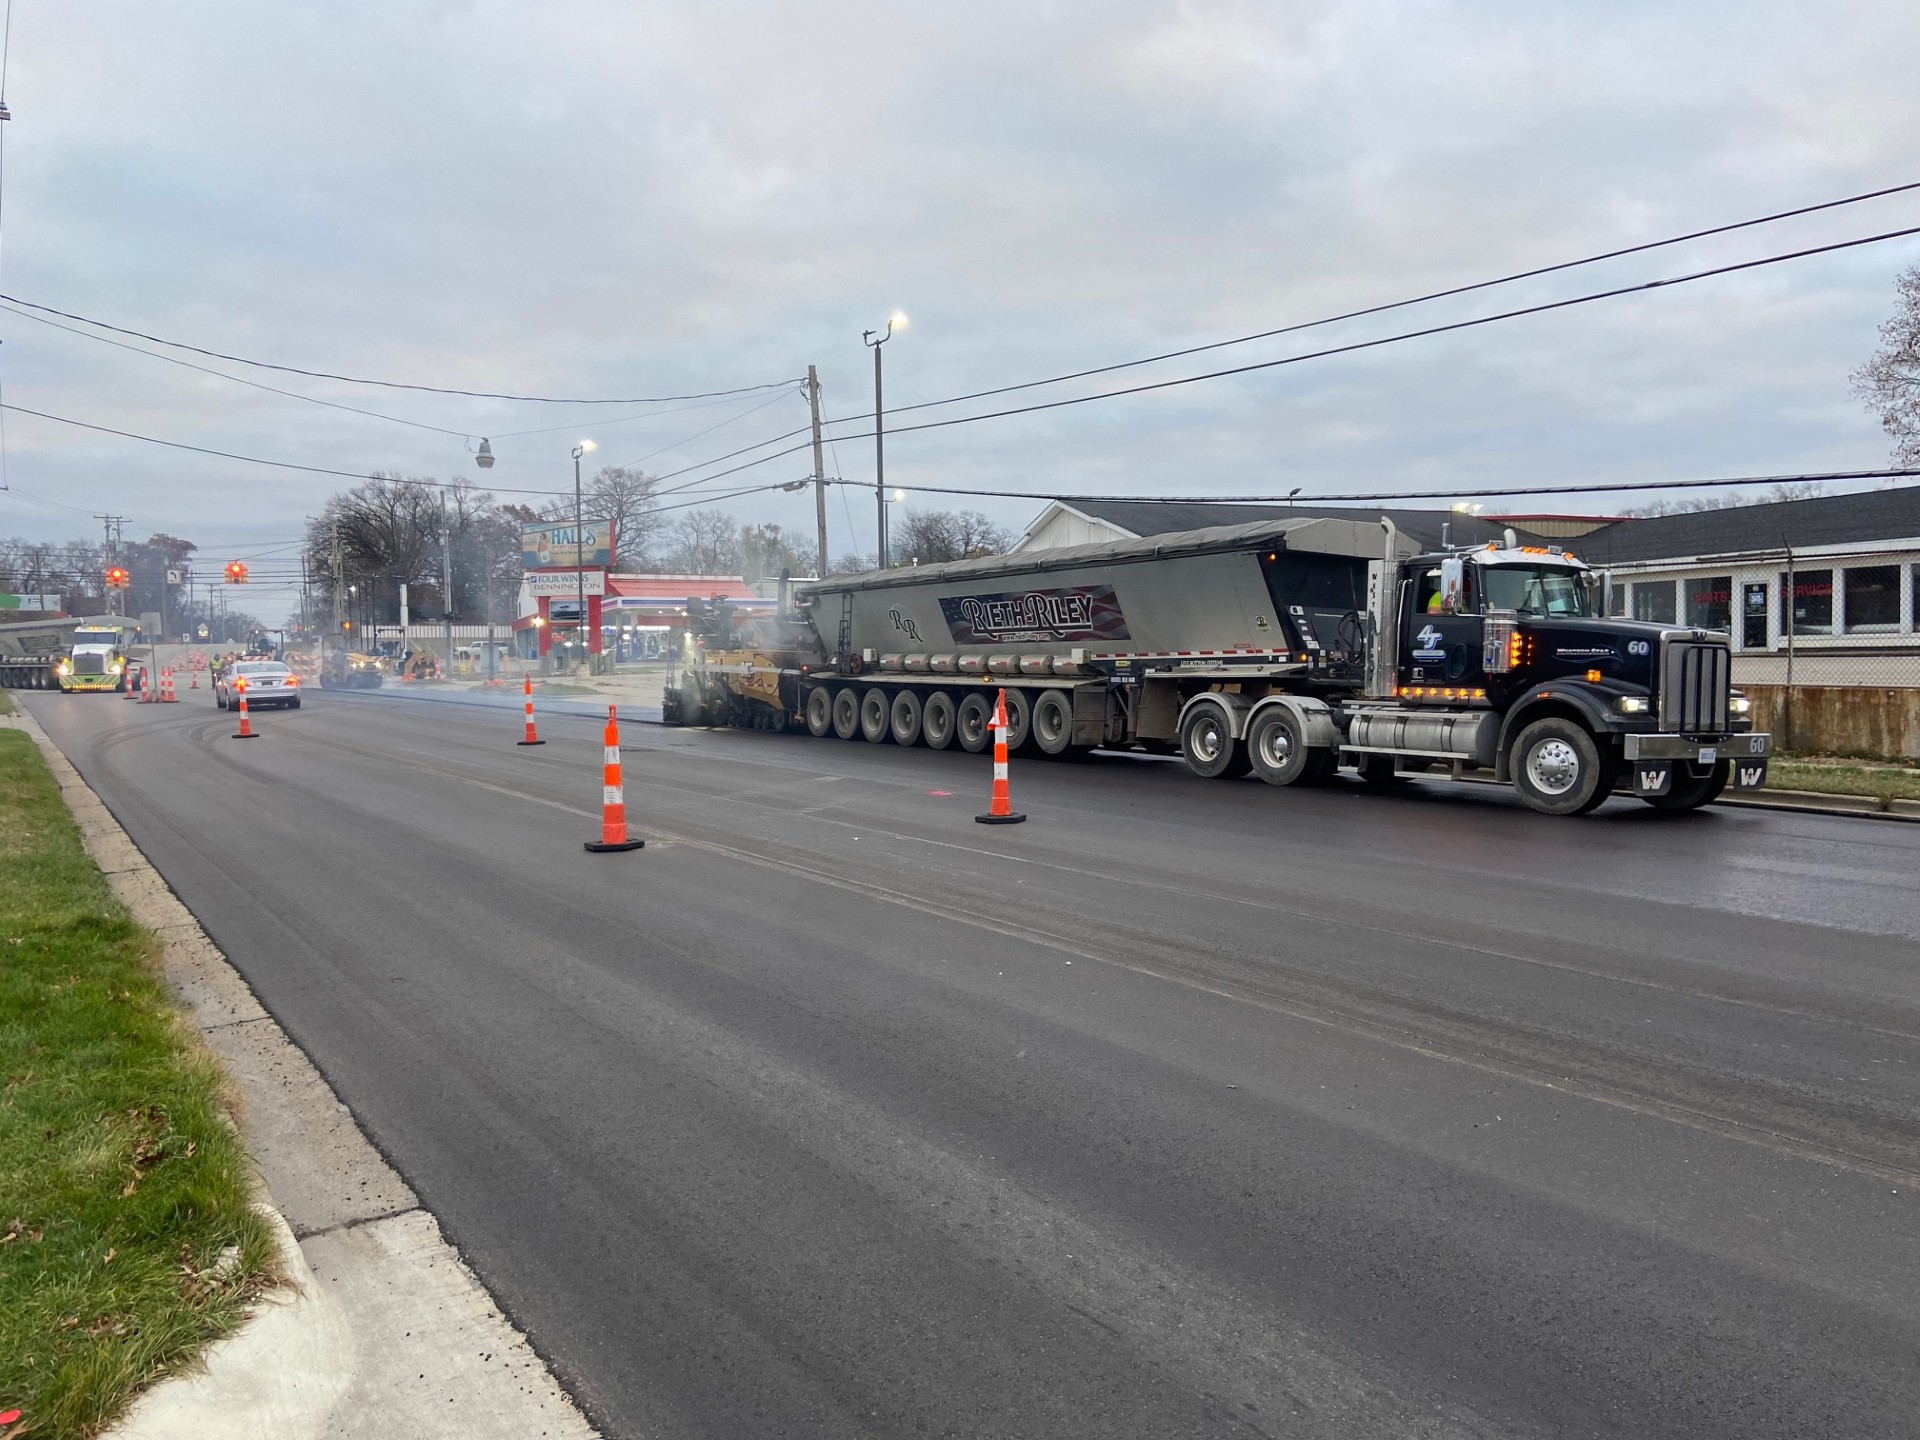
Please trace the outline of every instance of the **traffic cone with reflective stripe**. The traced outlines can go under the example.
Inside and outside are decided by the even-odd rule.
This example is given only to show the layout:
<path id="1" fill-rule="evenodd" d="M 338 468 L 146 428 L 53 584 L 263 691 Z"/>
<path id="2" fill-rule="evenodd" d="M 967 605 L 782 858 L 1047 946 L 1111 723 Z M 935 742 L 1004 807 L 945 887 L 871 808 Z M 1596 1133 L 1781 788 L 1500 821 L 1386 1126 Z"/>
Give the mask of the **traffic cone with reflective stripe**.
<path id="1" fill-rule="evenodd" d="M 524 676 L 524 701 L 525 738 L 516 744 L 522 746 L 532 746 L 546 743 L 538 737 L 536 729 L 530 675 Z"/>
<path id="2" fill-rule="evenodd" d="M 163 703 L 177 703 L 178 699 L 174 687 L 174 670 L 170 667 L 162 671 L 159 699 Z"/>
<path id="3" fill-rule="evenodd" d="M 628 837 L 624 809 L 624 796 L 615 707 L 610 706 L 608 722 L 603 733 L 603 812 L 602 837 L 599 842 L 585 842 L 584 849 L 596 853 L 628 851 L 644 847 L 644 840 Z"/>
<path id="4" fill-rule="evenodd" d="M 1022 813 L 1013 812 L 1010 803 L 1008 768 L 1007 718 L 1005 704 L 1005 690 L 1001 689 L 998 693 L 992 721 L 994 737 L 993 757 L 994 769 L 991 804 L 989 812 L 975 817 L 979 824 L 1012 824 L 1024 822 L 1027 817 Z"/>
<path id="5" fill-rule="evenodd" d="M 154 703 L 155 696 L 149 667 L 143 666 L 140 672 L 140 684 L 139 703 Z"/>
<path id="6" fill-rule="evenodd" d="M 238 700 L 239 720 L 240 729 L 230 738 L 258 738 L 251 728 L 247 701 L 245 680 L 242 676 L 235 679 L 235 691 Z"/>

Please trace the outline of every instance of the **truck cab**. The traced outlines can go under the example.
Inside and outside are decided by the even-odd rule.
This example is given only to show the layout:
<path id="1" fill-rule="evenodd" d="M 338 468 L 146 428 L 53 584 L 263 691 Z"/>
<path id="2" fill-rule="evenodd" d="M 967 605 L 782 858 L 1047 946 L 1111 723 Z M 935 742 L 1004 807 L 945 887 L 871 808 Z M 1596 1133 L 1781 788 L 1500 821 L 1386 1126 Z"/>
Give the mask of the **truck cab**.
<path id="1" fill-rule="evenodd" d="M 125 687 L 129 660 L 126 648 L 130 638 L 127 631 L 112 626 L 82 626 L 73 630 L 67 654 L 59 659 L 55 668 L 59 689 L 68 693 L 85 690 L 119 690 Z"/>
<path id="2" fill-rule="evenodd" d="M 1731 639 L 1725 633 L 1607 618 L 1603 583 L 1583 563 L 1559 548 L 1507 545 L 1414 556 L 1399 565 L 1390 710 L 1356 709 L 1356 724 L 1369 751 L 1421 762 L 1444 758 L 1494 770 L 1537 809 L 1573 815 L 1595 807 L 1618 788 L 1666 809 L 1688 809 L 1710 802 L 1729 784 L 1752 789 L 1765 783 L 1769 736 L 1753 734 L 1747 699 L 1731 687 Z M 1391 750 L 1389 714 L 1404 717 L 1400 728 L 1432 741 L 1442 714 L 1455 717 L 1429 755 Z"/>

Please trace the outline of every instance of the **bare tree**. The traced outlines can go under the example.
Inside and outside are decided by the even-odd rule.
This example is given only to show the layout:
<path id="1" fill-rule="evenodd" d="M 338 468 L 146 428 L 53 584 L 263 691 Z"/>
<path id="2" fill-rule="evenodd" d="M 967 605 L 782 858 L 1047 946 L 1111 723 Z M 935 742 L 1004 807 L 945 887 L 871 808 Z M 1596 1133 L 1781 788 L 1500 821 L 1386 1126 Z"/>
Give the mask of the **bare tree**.
<path id="1" fill-rule="evenodd" d="M 890 547 L 896 564 L 929 564 L 1003 553 L 1011 543 L 1011 534 L 976 511 L 909 511 L 898 522 Z"/>
<path id="2" fill-rule="evenodd" d="M 1913 266 L 1896 279 L 1896 312 L 1880 326 L 1880 346 L 1867 362 L 1851 373 L 1853 391 L 1879 417 L 1883 427 L 1892 440 L 1894 464 L 1902 466 L 1920 466 L 1920 265 Z"/>
<path id="3" fill-rule="evenodd" d="M 667 532 L 667 547 L 663 560 L 664 567 L 676 573 L 717 575 L 737 573 L 740 561 L 739 527 L 731 514 L 718 509 L 699 509 L 683 513 Z"/>
<path id="4" fill-rule="evenodd" d="M 341 583 L 357 586 L 362 597 L 370 597 L 367 611 L 379 624 L 398 621 L 399 585 L 420 586 L 437 594 L 439 585 L 440 502 L 434 485 L 404 482 L 399 476 L 381 476 L 330 498 L 308 526 L 307 545 L 310 572 L 318 577 L 322 597 L 332 598 L 332 542 L 337 529 L 342 561 Z"/>
<path id="5" fill-rule="evenodd" d="M 654 497 L 658 482 L 635 467 L 603 466 L 584 487 L 583 502 L 587 516 L 610 521 L 617 547 L 614 554 L 614 570 L 644 569 L 647 557 L 664 526 L 664 518 L 659 514 Z"/>
<path id="6" fill-rule="evenodd" d="M 784 571 L 790 575 L 811 577 L 817 573 L 816 547 L 796 532 L 785 531 L 779 524 L 769 524 L 742 527 L 739 535 L 738 550 L 741 575 L 750 582 L 776 578 Z"/>

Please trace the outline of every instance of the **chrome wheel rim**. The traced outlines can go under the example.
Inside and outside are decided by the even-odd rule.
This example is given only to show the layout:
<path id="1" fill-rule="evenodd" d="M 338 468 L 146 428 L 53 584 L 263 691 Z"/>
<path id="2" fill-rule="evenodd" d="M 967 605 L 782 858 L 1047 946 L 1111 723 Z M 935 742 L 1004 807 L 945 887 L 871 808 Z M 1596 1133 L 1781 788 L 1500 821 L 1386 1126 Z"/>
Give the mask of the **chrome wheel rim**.
<path id="1" fill-rule="evenodd" d="M 1191 733 L 1191 743 L 1197 760 L 1208 763 L 1218 758 L 1223 747 L 1221 726 L 1216 720 L 1206 719 L 1195 725 Z"/>
<path id="2" fill-rule="evenodd" d="M 1259 748 L 1262 762 L 1274 770 L 1284 770 L 1290 764 L 1295 752 L 1293 736 L 1285 725 L 1275 724 L 1264 728 L 1260 737 Z"/>
<path id="3" fill-rule="evenodd" d="M 1573 789 L 1580 779 L 1580 757 L 1572 745 L 1561 739 L 1550 739 L 1532 749 L 1528 762 L 1529 779 L 1543 793 L 1555 796 L 1562 795 Z"/>

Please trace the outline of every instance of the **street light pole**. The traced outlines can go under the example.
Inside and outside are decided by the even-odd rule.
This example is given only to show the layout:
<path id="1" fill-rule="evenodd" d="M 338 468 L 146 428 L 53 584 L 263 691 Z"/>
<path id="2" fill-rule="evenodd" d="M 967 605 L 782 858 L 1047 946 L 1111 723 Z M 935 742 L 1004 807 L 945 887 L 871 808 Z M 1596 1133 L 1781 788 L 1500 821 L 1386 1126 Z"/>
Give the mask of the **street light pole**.
<path id="1" fill-rule="evenodd" d="M 907 316 L 897 311 L 889 317 L 885 330 L 875 339 L 875 331 L 863 331 L 863 342 L 873 350 L 875 407 L 874 414 L 874 434 L 876 447 L 877 562 L 880 569 L 888 567 L 888 522 L 884 475 L 883 369 L 881 348 L 897 329 L 907 328 Z"/>
<path id="2" fill-rule="evenodd" d="M 583 439 L 572 449 L 575 497 L 575 526 L 574 547 L 576 551 L 577 609 L 577 623 L 576 634 L 580 639 L 583 649 L 583 663 L 587 657 L 587 613 L 584 590 L 584 551 L 581 458 L 598 447 L 592 439 Z"/>

